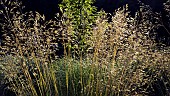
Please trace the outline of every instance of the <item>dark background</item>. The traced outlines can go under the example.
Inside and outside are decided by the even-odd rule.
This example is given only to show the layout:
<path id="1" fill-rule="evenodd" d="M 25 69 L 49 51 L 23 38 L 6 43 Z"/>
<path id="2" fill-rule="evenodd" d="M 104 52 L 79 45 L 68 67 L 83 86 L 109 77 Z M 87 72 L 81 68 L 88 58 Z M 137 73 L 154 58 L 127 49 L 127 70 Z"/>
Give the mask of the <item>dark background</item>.
<path id="1" fill-rule="evenodd" d="M 26 8 L 24 8 L 28 11 L 30 10 L 34 11 L 38 11 L 40 13 L 45 15 L 48 19 L 52 17 L 55 13 L 59 12 L 58 4 L 61 3 L 62 0 L 20 0 L 22 1 L 24 6 L 26 6 Z M 129 5 L 129 9 L 132 13 L 136 12 L 139 8 L 139 5 L 138 0 L 96 0 L 95 4 L 94 4 L 98 9 L 102 9 L 101 8 L 105 10 L 105 11 L 110 13 L 114 12 L 114 10 L 118 8 L 123 6 L 123 5 L 127 4 Z M 142 0 L 140 1 L 144 3 L 145 4 L 150 5 L 153 10 L 154 11 L 161 12 L 163 9 L 163 3 L 164 3 L 168 0 Z"/>

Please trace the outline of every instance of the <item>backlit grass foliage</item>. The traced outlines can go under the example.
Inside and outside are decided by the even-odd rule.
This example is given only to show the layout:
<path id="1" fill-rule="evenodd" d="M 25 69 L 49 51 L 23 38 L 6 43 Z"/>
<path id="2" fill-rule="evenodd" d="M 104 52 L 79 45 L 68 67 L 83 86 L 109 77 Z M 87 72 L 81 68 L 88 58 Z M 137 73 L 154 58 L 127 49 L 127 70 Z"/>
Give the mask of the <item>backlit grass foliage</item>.
<path id="1" fill-rule="evenodd" d="M 114 13 L 112 17 L 112 21 L 108 21 L 107 14 L 103 11 L 97 12 L 98 16 L 95 22 L 92 26 L 90 33 L 85 37 L 87 42 L 88 47 L 85 53 L 81 53 L 83 50 L 76 50 L 80 48 L 70 48 L 71 44 L 77 41 L 73 39 L 73 23 L 65 16 L 60 17 L 47 21 L 44 16 L 36 12 L 28 12 L 24 13 L 22 12 L 21 3 L 16 0 L 13 1 L 9 0 L 0 0 L 3 10 L 0 11 L 2 32 L 2 43 L 0 47 L 0 51 L 1 55 L 0 60 L 0 80 L 4 81 L 1 83 L 9 85 L 3 90 L 11 90 L 18 96 L 122 96 L 126 95 L 130 96 L 132 95 L 136 96 L 151 95 L 157 95 L 162 96 L 170 94 L 170 51 L 168 46 L 160 50 L 157 47 L 157 43 L 149 35 L 152 30 L 157 27 L 151 20 L 158 20 L 153 13 L 146 5 L 142 5 L 139 12 L 136 12 L 135 17 L 129 16 L 128 5 L 118 9 Z M 58 43 L 61 43 L 64 50 L 64 55 L 59 58 L 57 52 L 59 48 Z M 74 45 L 74 47 L 80 47 L 75 45 Z M 80 54 L 76 53 L 80 51 Z"/>

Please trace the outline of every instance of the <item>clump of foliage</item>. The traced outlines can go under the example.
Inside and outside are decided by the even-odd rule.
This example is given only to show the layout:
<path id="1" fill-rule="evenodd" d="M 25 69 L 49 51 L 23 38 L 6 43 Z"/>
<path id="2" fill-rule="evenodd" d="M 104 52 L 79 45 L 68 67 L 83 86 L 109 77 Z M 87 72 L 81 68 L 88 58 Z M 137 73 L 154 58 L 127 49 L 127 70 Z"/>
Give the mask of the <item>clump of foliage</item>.
<path id="1" fill-rule="evenodd" d="M 46 28 L 51 22 L 52 21 L 47 22 L 45 21 L 45 17 L 36 12 L 29 12 L 23 13 L 22 10 L 21 3 L 17 0 L 13 1 L 9 0 L 1 0 L 0 2 L 3 8 L 0 15 L 4 18 L 1 19 L 2 35 L 2 43 L 1 50 L 3 54 L 0 55 L 3 57 L 0 65 L 2 65 L 3 74 L 5 75 L 6 81 L 10 86 L 9 88 L 17 95 L 22 95 L 27 96 L 28 94 L 33 96 L 37 96 L 39 94 L 43 96 L 48 95 L 54 95 L 58 94 L 54 74 L 52 71 L 51 66 L 49 66 L 50 63 L 52 59 L 52 54 L 54 54 L 57 49 L 57 42 L 52 42 L 56 39 L 51 37 L 57 36 L 56 35 L 51 27 L 51 29 Z"/>
<path id="2" fill-rule="evenodd" d="M 54 54 L 57 49 L 57 43 L 54 37 L 56 34 L 55 35 L 52 28 L 48 29 L 47 26 L 51 23 L 50 21 L 48 22 L 45 21 L 45 17 L 36 12 L 28 12 L 24 13 L 22 12 L 22 8 L 19 6 L 22 6 L 20 2 L 7 0 L 8 1 L 3 1 L 1 0 L 2 6 L 4 7 L 2 11 L 1 9 L 1 16 L 3 17 L 1 22 L 2 32 L 2 46 L 3 54 L 12 54 L 16 55 L 16 53 L 19 53 L 20 55 L 27 56 L 31 56 L 30 52 L 31 53 L 32 52 L 36 53 L 36 56 L 41 57 L 47 58 L 48 57 L 43 57 L 47 54 Z M 21 53 L 20 52 L 21 49 L 23 52 L 23 54 Z M 28 48 L 29 46 L 29 50 Z M 49 53 L 48 51 L 49 49 Z"/>
<path id="3" fill-rule="evenodd" d="M 77 54 L 79 55 L 85 53 L 87 52 L 89 46 L 88 39 L 91 36 L 92 32 L 92 26 L 94 23 L 98 14 L 97 15 L 97 10 L 95 6 L 92 6 L 92 5 L 94 2 L 94 0 L 63 0 L 61 4 L 59 4 L 60 10 L 62 13 L 62 17 L 64 20 L 65 21 L 61 24 L 68 27 L 67 28 L 65 32 L 63 28 L 63 34 L 67 36 L 62 36 L 66 38 L 67 39 L 63 42 L 68 43 L 66 44 L 67 46 L 65 47 L 69 49 L 67 50 L 71 50 L 73 51 Z"/>
<path id="4" fill-rule="evenodd" d="M 147 16 L 152 13 L 148 12 L 147 7 L 141 7 L 140 17 L 142 21 L 140 23 L 137 18 L 138 18 L 139 14 L 137 13 L 135 18 L 130 17 L 128 14 L 127 8 L 119 9 L 115 11 L 115 15 L 112 18 L 112 22 L 108 23 L 105 21 L 107 20 L 102 18 L 104 17 L 99 17 L 99 18 L 95 27 L 93 33 L 93 37 L 91 41 L 91 44 L 93 44 L 94 54 L 90 57 L 95 59 L 94 60 L 98 64 L 102 66 L 103 64 L 108 66 L 107 67 L 112 67 L 111 73 L 113 74 L 113 82 L 110 84 L 113 84 L 110 90 L 112 90 L 114 95 L 145 95 L 154 94 L 158 88 L 162 91 L 158 94 L 167 94 L 170 92 L 165 92 L 166 89 L 169 89 L 167 82 L 169 82 L 168 75 L 164 79 L 164 80 L 158 79 L 165 74 L 169 73 L 169 69 L 168 64 L 169 66 L 170 59 L 167 59 L 170 57 L 169 52 L 168 50 L 163 50 L 161 51 L 156 48 L 156 43 L 151 39 L 149 39 L 149 34 L 152 27 L 153 29 L 155 25 L 151 22 L 149 17 Z M 156 83 L 161 84 L 159 86 L 155 86 Z M 164 85 L 161 85 L 162 81 Z M 164 82 L 165 79 L 166 82 Z M 165 89 L 162 88 L 165 87 Z M 161 86 L 163 87 L 158 87 Z"/>
<path id="5" fill-rule="evenodd" d="M 0 62 L 1 73 L 5 76 L 6 81 L 9 85 L 9 89 L 13 91 L 16 95 L 21 96 L 66 96 L 106 96 L 129 95 L 169 95 L 170 86 L 170 73 L 169 69 L 170 57 L 169 53 L 170 53 L 169 47 L 165 47 L 163 50 L 159 50 L 156 45 L 158 44 L 149 36 L 152 30 L 158 26 L 152 22 L 159 19 L 155 19 L 154 14 L 148 7 L 143 5 L 140 10 L 136 13 L 135 17 L 130 17 L 128 9 L 128 5 L 125 6 L 116 10 L 115 11 L 111 22 L 108 22 L 107 14 L 103 11 L 98 12 L 96 16 L 95 12 L 95 8 L 91 7 L 92 1 L 90 0 L 64 0 L 60 6 L 63 13 L 63 15 L 55 20 L 46 21 L 45 17 L 36 12 L 32 12 L 22 13 L 19 1 L 1 0 L 4 9 L 0 11 L 3 18 L 1 23 L 3 35 L 3 40 L 1 48 L 4 53 Z M 57 43 L 62 43 L 64 47 L 64 54 L 63 58 L 58 58 L 55 52 L 58 48 Z M 76 57 L 78 53 L 78 57 Z"/>

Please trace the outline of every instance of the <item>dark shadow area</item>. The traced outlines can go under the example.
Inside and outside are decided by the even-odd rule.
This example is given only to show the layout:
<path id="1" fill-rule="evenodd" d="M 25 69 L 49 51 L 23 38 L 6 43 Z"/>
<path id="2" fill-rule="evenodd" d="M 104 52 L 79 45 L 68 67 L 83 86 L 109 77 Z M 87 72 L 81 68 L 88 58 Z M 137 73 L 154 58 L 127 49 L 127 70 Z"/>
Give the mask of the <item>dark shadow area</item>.
<path id="1" fill-rule="evenodd" d="M 60 0 L 20 0 L 24 3 L 23 4 L 25 7 L 24 11 L 36 11 L 40 13 L 42 15 L 43 13 L 48 21 L 50 19 L 53 18 L 54 15 L 58 12 L 59 12 L 59 9 L 58 4 L 62 1 Z"/>

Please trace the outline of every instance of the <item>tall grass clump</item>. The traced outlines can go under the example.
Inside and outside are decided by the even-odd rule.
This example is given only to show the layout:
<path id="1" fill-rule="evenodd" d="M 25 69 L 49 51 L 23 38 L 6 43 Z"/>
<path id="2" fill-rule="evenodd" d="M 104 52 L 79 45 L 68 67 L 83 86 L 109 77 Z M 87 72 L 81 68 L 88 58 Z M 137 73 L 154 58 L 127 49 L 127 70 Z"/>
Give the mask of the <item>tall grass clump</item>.
<path id="1" fill-rule="evenodd" d="M 158 26 L 152 21 L 156 21 L 160 18 L 153 17 L 156 15 L 152 11 L 149 6 L 146 6 L 142 4 L 140 10 L 136 13 L 135 17 L 130 17 L 127 6 L 116 10 L 112 18 L 112 22 L 108 22 L 107 19 L 106 14 L 102 14 L 104 13 L 100 11 L 98 17 L 93 25 L 91 35 L 87 40 L 89 45 L 88 52 L 86 58 L 80 55 L 78 58 L 80 66 L 79 70 L 80 76 L 79 81 L 81 92 L 80 94 L 87 96 L 102 95 L 108 96 L 119 95 L 154 95 L 158 94 L 163 95 L 169 94 L 169 63 L 170 58 L 168 47 L 163 50 L 159 50 L 156 43 L 150 34 L 154 34 L 152 30 L 154 30 Z M 89 77 L 86 79 L 89 83 L 83 82 L 84 75 L 82 74 L 84 69 L 82 66 L 84 60 L 90 61 L 90 73 L 87 73 Z M 69 90 L 69 79 L 67 78 L 71 77 L 68 71 L 66 71 L 66 84 Z M 71 29 L 68 25 L 66 29 Z M 158 93 L 157 90 L 161 90 Z M 72 40 L 71 38 L 67 40 Z"/>
<path id="2" fill-rule="evenodd" d="M 52 62 L 51 59 L 52 54 L 56 51 L 57 44 L 52 42 L 55 38 L 51 37 L 56 34 L 53 34 L 52 27 L 51 29 L 47 29 L 47 25 L 50 24 L 50 20 L 49 22 L 45 22 L 45 17 L 36 12 L 29 12 L 23 13 L 22 11 L 21 2 L 17 1 L 18 0 L 13 1 L 9 0 L 1 0 L 0 2 L 3 8 L 3 10 L 1 10 L 1 16 L 3 17 L 1 22 L 2 32 L 3 36 L 2 34 L 3 39 L 1 48 L 3 53 L 3 58 L 1 62 L 3 73 L 5 76 L 6 81 L 9 85 L 9 89 L 13 91 L 16 95 L 23 96 L 31 95 L 32 96 L 40 96 L 38 95 L 44 96 L 48 95 L 49 96 L 55 95 L 56 96 L 58 95 L 58 90 L 56 84 L 56 80 L 55 76 L 53 72 L 52 66 L 49 66 L 50 62 Z"/>
<path id="3" fill-rule="evenodd" d="M 157 44 L 154 40 L 154 36 L 150 36 L 155 28 L 157 28 L 157 22 L 159 20 L 149 7 L 142 4 L 139 11 L 136 13 L 135 17 L 129 16 L 128 5 L 125 6 L 116 10 L 115 11 L 111 22 L 108 21 L 107 15 L 104 11 L 96 12 L 92 9 L 84 10 L 91 5 L 93 1 L 89 0 L 75 1 L 76 4 L 71 5 L 71 1 L 67 0 L 64 0 L 60 6 L 63 13 L 62 16 L 57 15 L 57 18 L 47 21 L 46 22 L 45 17 L 37 12 L 22 12 L 21 2 L 8 0 L 0 0 L 2 6 L 3 4 L 3 10 L 0 11 L 3 18 L 1 22 L 2 30 L 2 43 L 1 50 L 0 73 L 4 76 L 3 80 L 8 87 L 6 87 L 18 96 L 102 96 L 147 95 L 158 95 L 162 96 L 170 94 L 170 65 L 169 67 L 170 59 L 170 52 L 169 47 L 165 47 L 162 49 L 157 48 Z M 57 52 L 59 47 L 58 43 L 62 44 L 64 51 L 64 55 L 59 58 Z M 90 13 L 86 13 L 87 10 Z"/>

